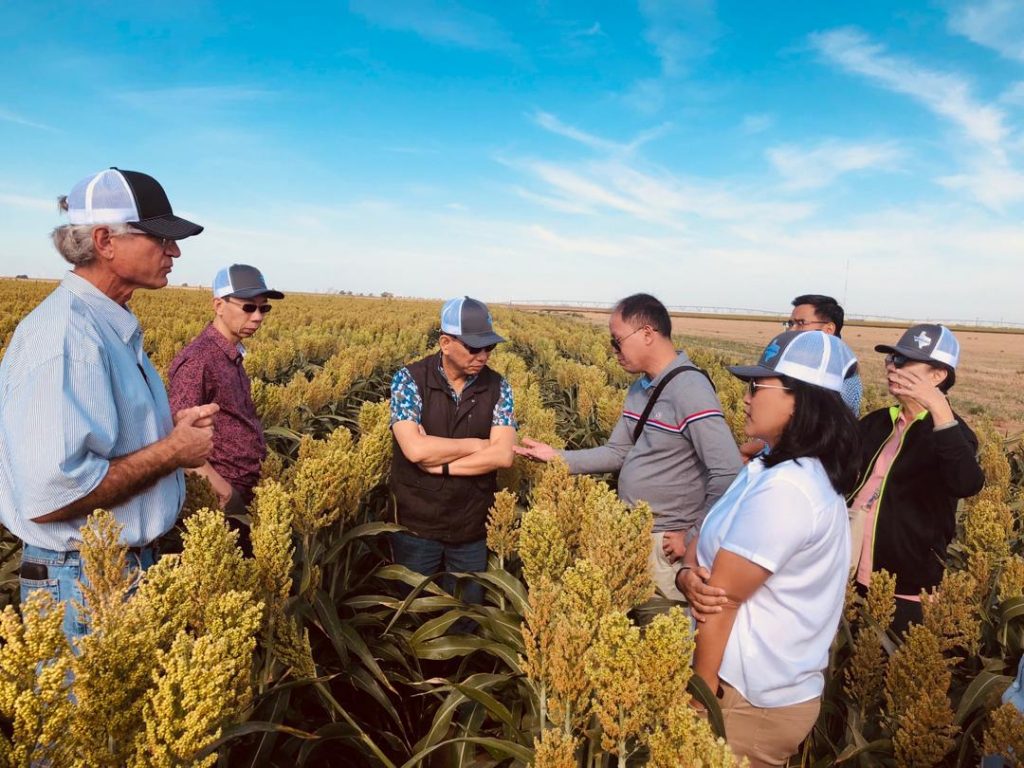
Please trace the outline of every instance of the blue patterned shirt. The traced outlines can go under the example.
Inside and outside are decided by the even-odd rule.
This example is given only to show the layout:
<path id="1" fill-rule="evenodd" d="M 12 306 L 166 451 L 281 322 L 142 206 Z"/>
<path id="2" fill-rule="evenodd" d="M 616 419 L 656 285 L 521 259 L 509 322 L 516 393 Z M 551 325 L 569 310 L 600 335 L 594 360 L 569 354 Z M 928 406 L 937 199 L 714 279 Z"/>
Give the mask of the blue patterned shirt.
<path id="1" fill-rule="evenodd" d="M 392 378 L 390 408 L 392 425 L 399 421 L 411 421 L 417 424 L 421 423 L 422 399 L 417 386 L 407 367 L 401 367 Z M 513 390 L 502 376 L 500 386 L 500 395 L 492 413 L 492 426 L 506 426 L 517 427 L 514 415 Z M 442 367 L 439 363 L 438 369 L 447 385 L 448 394 L 457 405 L 461 397 L 456 393 Z M 466 379 L 465 387 L 470 386 L 477 377 L 473 376 Z"/>
<path id="2" fill-rule="evenodd" d="M 859 373 L 855 373 L 844 380 L 841 395 L 844 402 L 852 411 L 855 418 L 860 419 L 862 395 L 862 382 Z"/>

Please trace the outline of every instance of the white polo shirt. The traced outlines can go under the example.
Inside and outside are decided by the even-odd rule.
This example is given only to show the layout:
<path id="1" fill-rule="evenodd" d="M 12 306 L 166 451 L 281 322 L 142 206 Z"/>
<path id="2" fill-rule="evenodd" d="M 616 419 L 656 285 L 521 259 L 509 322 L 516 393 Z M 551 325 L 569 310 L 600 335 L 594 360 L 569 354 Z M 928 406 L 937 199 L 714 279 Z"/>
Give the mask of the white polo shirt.
<path id="1" fill-rule="evenodd" d="M 701 529 L 697 554 L 699 564 L 712 570 L 716 553 L 723 548 L 771 571 L 769 578 L 738 610 L 718 675 L 757 707 L 781 707 L 807 701 L 821 695 L 824 686 L 823 671 L 827 666 L 829 650 L 843 609 L 850 554 L 848 513 L 843 497 L 834 490 L 820 462 L 815 458 L 800 458 L 765 469 L 761 459 L 751 460 L 708 514 Z"/>

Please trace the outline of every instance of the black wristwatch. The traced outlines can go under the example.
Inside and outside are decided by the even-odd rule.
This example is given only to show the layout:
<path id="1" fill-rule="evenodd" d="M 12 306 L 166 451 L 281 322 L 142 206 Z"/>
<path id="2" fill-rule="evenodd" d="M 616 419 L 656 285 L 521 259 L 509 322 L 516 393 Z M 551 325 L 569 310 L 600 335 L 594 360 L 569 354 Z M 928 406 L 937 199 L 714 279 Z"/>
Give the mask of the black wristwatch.
<path id="1" fill-rule="evenodd" d="M 449 463 L 444 463 L 442 466 L 442 473 L 443 477 L 450 477 L 450 470 Z"/>

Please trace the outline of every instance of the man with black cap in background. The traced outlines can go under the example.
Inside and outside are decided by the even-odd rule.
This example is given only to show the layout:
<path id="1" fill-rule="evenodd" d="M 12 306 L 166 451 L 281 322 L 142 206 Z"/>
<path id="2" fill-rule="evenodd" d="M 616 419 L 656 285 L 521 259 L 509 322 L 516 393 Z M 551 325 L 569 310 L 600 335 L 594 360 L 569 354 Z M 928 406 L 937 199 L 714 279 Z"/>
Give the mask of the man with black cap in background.
<path id="1" fill-rule="evenodd" d="M 135 290 L 164 288 L 180 250 L 178 241 L 200 233 L 203 227 L 174 215 L 162 185 L 146 174 L 112 168 L 81 180 L 59 204 L 71 222 L 52 231 L 53 243 L 73 268 L 45 300 L 19 323 L 0 366 L 0 521 L 24 542 L 21 576 L 22 602 L 35 589 L 45 589 L 65 605 L 64 632 L 71 639 L 88 632 L 77 610 L 82 601 L 81 528 L 96 508 L 109 509 L 121 528 L 121 543 L 127 546 L 128 568 L 145 569 L 155 561 L 157 540 L 174 525 L 184 500 L 183 468 L 203 465 L 212 447 L 212 417 L 218 406 L 204 404 L 172 414 L 162 380 L 144 351 L 139 323 L 126 304 Z"/>
<path id="2" fill-rule="evenodd" d="M 490 314 L 484 303 L 466 296 L 448 300 L 441 310 L 439 351 L 400 369 L 393 377 L 391 388 L 391 418 L 394 446 L 391 482 L 396 521 L 410 530 L 391 537 L 395 562 L 421 574 L 486 571 L 487 566 L 486 521 L 489 508 L 493 505 L 497 470 L 512 465 L 516 426 L 513 414 L 513 393 L 506 380 L 486 365 L 491 351 L 504 339 L 494 332 Z M 482 587 L 472 580 L 462 589 L 465 602 L 482 602 Z M 452 592 L 454 579 L 448 576 L 442 586 Z"/>
<path id="3" fill-rule="evenodd" d="M 284 299 L 284 293 L 268 288 L 261 271 L 249 265 L 235 264 L 218 271 L 213 284 L 213 321 L 174 358 L 169 369 L 169 400 L 174 411 L 205 403 L 216 403 L 220 409 L 214 418 L 216 436 L 210 459 L 195 471 L 209 481 L 233 527 L 240 531 L 240 543 L 244 552 L 250 551 L 247 527 L 240 526 L 236 516 L 244 514 L 253 497 L 253 489 L 260 479 L 261 464 L 266 455 L 266 445 L 261 423 L 252 399 L 250 380 L 243 366 L 245 348 L 242 342 L 255 334 L 272 308 L 270 299 Z"/>

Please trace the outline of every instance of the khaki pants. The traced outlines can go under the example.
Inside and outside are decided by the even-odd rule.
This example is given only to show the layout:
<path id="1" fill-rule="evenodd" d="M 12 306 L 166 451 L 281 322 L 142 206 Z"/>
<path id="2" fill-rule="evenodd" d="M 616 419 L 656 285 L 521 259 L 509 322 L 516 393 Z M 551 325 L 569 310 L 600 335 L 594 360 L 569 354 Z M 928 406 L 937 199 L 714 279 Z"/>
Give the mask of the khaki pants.
<path id="1" fill-rule="evenodd" d="M 655 585 L 662 596 L 674 602 L 686 602 L 685 596 L 675 587 L 675 576 L 682 566 L 682 560 L 671 564 L 663 551 L 662 544 L 663 532 L 651 533 L 651 551 L 649 559 L 649 568 Z"/>
<path id="2" fill-rule="evenodd" d="M 720 703 L 726 731 L 726 740 L 736 756 L 749 758 L 750 768 L 773 768 L 786 765 L 789 757 L 797 752 L 801 744 L 813 728 L 819 714 L 821 702 L 820 697 L 801 703 L 777 708 L 762 708 L 752 705 L 733 687 L 722 681 L 721 685 L 724 693 Z"/>
<path id="3" fill-rule="evenodd" d="M 657 590 L 654 596 L 633 609 L 632 615 L 638 626 L 644 626 L 651 622 L 656 616 L 667 613 L 675 606 L 683 606 L 690 613 L 683 594 L 675 588 L 674 579 L 676 573 L 681 567 L 681 562 L 676 564 L 669 563 L 662 550 L 662 533 L 652 533 L 651 538 L 651 551 L 649 556 L 648 569 Z M 691 629 L 695 626 L 691 617 Z"/>

